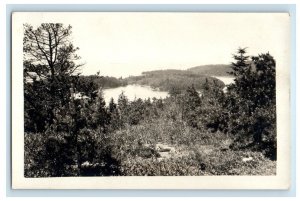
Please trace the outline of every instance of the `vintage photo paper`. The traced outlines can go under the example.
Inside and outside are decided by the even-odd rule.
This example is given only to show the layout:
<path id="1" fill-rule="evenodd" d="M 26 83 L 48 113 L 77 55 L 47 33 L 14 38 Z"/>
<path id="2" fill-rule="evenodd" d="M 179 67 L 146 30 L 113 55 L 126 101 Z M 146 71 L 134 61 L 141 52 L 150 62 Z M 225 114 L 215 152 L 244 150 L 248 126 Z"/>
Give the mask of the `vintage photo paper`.
<path id="1" fill-rule="evenodd" d="M 288 189 L 290 185 L 290 77 L 291 60 L 290 17 L 288 13 L 207 13 L 185 12 L 13 12 L 12 17 L 12 59 L 12 189 Z"/>

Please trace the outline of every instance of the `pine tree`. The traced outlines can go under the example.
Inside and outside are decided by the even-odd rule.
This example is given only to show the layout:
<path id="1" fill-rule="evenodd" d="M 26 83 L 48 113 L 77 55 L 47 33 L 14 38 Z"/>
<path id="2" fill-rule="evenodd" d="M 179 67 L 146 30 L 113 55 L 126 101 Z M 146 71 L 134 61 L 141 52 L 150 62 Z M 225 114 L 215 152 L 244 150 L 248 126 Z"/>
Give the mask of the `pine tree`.
<path id="1" fill-rule="evenodd" d="M 31 110 L 35 110 L 36 114 L 35 115 L 42 119 L 46 119 L 46 125 L 51 126 L 55 120 L 55 116 L 54 112 L 55 108 L 60 107 L 63 105 L 67 105 L 70 100 L 69 88 L 71 87 L 72 80 L 75 73 L 82 65 L 75 62 L 81 58 L 76 53 L 79 48 L 75 47 L 70 40 L 72 31 L 72 27 L 70 25 L 66 27 L 60 23 L 43 23 L 35 29 L 34 27 L 28 24 L 24 24 L 23 50 L 24 54 L 23 55 L 24 81 L 26 82 L 26 78 L 31 78 L 34 74 L 33 85 L 37 82 L 39 82 L 39 88 L 35 89 L 36 93 L 30 90 L 30 83 L 25 83 L 24 88 L 25 93 L 27 93 L 25 97 L 25 111 L 29 109 Z M 36 108 L 37 104 L 29 100 L 30 96 L 35 97 L 35 102 L 40 102 L 42 107 Z M 47 127 L 41 128 L 39 127 L 39 131 L 44 131 Z M 32 114 L 28 118 L 34 118 Z M 46 113 L 46 117 L 41 115 Z M 44 110 L 44 112 L 37 111 L 39 110 Z"/>
<path id="2" fill-rule="evenodd" d="M 129 103 L 128 99 L 125 95 L 123 91 L 119 96 L 118 101 L 118 106 L 120 117 L 120 125 L 122 126 L 126 123 L 128 122 Z"/>
<path id="3" fill-rule="evenodd" d="M 229 113 L 229 131 L 236 136 L 236 141 L 244 145 L 252 145 L 267 150 L 268 154 L 276 158 L 276 101 L 275 80 L 276 82 L 275 73 L 276 63 L 273 57 L 268 53 L 252 57 L 250 61 L 248 56 L 245 56 L 245 49 L 239 49 L 238 54 L 234 56 L 236 61 L 232 65 L 233 72 L 232 73 L 235 77 L 235 83 L 229 86 L 227 95 L 226 96 L 226 108 Z"/>
<path id="4" fill-rule="evenodd" d="M 201 100 L 199 94 L 196 90 L 194 86 L 193 85 L 190 87 L 188 87 L 184 94 L 183 98 L 182 109 L 182 116 L 183 118 L 189 125 L 193 127 L 197 127 L 198 125 L 199 109 L 201 105 Z"/>
<path id="5" fill-rule="evenodd" d="M 101 89 L 100 89 L 98 93 L 98 95 L 96 99 L 95 108 L 94 113 L 93 124 L 95 128 L 99 128 L 101 130 L 99 131 L 105 132 L 107 131 L 107 127 L 109 124 L 110 118 L 109 114 L 105 105 L 106 105 L 105 101 L 103 97 L 103 93 Z"/>
<path id="6" fill-rule="evenodd" d="M 120 116 L 117 106 L 118 105 L 114 103 L 114 99 L 112 97 L 111 100 L 110 100 L 108 109 L 110 118 L 110 126 L 112 130 L 116 130 L 116 129 L 120 128 Z"/>

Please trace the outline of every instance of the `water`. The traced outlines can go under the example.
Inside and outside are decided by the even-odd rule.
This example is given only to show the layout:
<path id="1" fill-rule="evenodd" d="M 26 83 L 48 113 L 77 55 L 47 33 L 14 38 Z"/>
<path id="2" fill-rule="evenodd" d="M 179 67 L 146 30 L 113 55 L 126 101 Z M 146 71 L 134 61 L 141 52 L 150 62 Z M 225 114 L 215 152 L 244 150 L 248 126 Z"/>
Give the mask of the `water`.
<path id="1" fill-rule="evenodd" d="M 234 79 L 236 79 L 234 77 L 222 76 L 212 76 L 224 82 L 225 85 L 230 85 L 228 84 L 234 83 Z"/>
<path id="2" fill-rule="evenodd" d="M 234 79 L 236 79 L 234 77 L 222 76 L 212 76 L 224 82 L 225 86 L 223 89 L 223 92 L 226 93 L 227 93 L 227 85 L 234 83 Z"/>
<path id="3" fill-rule="evenodd" d="M 106 89 L 103 90 L 105 102 L 108 103 L 110 102 L 111 98 L 113 98 L 115 103 L 116 103 L 121 93 L 124 92 L 125 95 L 131 102 L 132 100 L 140 98 L 144 100 L 149 98 L 151 99 L 154 97 L 158 99 L 160 98 L 164 98 L 168 96 L 168 92 L 163 91 L 159 91 L 155 90 L 148 86 L 134 85 L 126 85 L 128 86 L 114 88 Z"/>
<path id="4" fill-rule="evenodd" d="M 105 89 L 103 90 L 105 102 L 108 104 L 110 101 L 112 97 L 113 99 L 116 104 L 120 94 L 123 92 L 130 101 L 140 98 L 144 100 L 149 98 L 151 99 L 154 97 L 158 99 L 161 98 L 165 98 L 168 96 L 168 92 L 164 91 L 160 91 L 152 89 L 150 86 L 132 85 L 126 85 L 128 86 L 113 88 Z M 213 76 L 216 78 L 224 82 L 225 86 L 234 82 L 234 78 L 233 77 L 219 76 Z M 226 87 L 222 90 L 226 91 Z M 198 92 L 201 94 L 199 90 Z"/>

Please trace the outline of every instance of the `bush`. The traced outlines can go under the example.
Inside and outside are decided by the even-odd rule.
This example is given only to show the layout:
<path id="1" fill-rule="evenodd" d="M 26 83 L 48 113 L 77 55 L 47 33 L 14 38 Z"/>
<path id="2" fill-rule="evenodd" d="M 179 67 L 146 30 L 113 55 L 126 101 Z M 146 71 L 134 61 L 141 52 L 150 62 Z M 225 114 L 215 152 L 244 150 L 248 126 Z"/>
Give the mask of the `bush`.
<path id="1" fill-rule="evenodd" d="M 75 167 L 76 163 L 76 154 L 75 149 L 66 139 L 65 133 L 56 133 L 54 134 L 49 131 L 45 133 L 25 133 L 25 177 L 44 177 L 55 176 L 53 177 L 62 176 L 72 176 L 77 175 L 78 168 Z"/>
<path id="2" fill-rule="evenodd" d="M 256 152 L 246 151 L 248 152 L 240 151 L 234 151 L 230 150 L 224 151 L 219 150 L 215 150 L 207 154 L 203 154 L 196 151 L 196 160 L 205 167 L 205 171 L 207 175 L 276 175 L 276 163 L 264 157 L 261 152 Z M 248 161 L 243 161 L 244 158 L 252 158 Z"/>

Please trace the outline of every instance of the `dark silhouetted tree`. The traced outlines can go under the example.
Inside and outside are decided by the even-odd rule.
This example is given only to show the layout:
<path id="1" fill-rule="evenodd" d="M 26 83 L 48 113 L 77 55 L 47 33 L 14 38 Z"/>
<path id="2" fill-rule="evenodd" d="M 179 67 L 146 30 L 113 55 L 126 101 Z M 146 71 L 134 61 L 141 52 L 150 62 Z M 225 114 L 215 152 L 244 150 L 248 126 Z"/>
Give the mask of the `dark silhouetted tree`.
<path id="1" fill-rule="evenodd" d="M 229 86 L 226 101 L 226 105 L 229 115 L 229 130 L 236 136 L 236 140 L 244 145 L 249 144 L 262 149 L 266 150 L 271 157 L 276 157 L 276 91 L 275 87 L 276 77 L 275 71 L 276 63 L 273 57 L 269 53 L 263 54 L 249 58 L 246 54 L 245 49 L 239 49 L 237 55 L 233 55 L 236 61 L 232 65 L 233 72 L 232 73 L 235 77 L 235 83 Z"/>
<path id="2" fill-rule="evenodd" d="M 76 78 L 74 74 L 81 65 L 74 62 L 80 58 L 75 52 L 79 49 L 74 46 L 70 40 L 72 26 L 65 27 L 59 23 L 44 23 L 36 28 L 28 24 L 24 24 L 23 50 L 24 54 L 23 64 L 24 68 L 25 86 L 25 112 L 28 116 L 28 118 L 33 118 L 32 112 L 41 119 L 46 121 L 46 125 L 51 126 L 55 118 L 54 108 L 68 104 L 70 97 L 70 90 L 71 84 Z M 26 78 L 31 78 L 35 77 L 32 82 L 28 82 Z M 30 97 L 34 97 L 35 103 L 30 100 Z M 40 131 L 46 128 L 39 128 Z M 42 115 L 46 113 L 46 117 Z"/>

